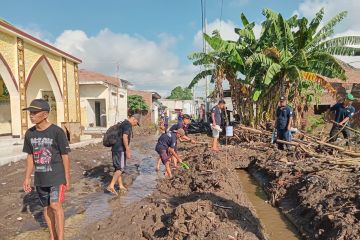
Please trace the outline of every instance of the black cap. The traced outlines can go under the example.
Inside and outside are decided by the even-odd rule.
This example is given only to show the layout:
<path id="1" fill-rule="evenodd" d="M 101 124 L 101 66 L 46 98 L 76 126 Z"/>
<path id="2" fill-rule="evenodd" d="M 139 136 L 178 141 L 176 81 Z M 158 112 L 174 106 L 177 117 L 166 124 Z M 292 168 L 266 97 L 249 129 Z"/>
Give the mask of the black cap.
<path id="1" fill-rule="evenodd" d="M 280 101 L 285 101 L 286 100 L 285 96 L 281 96 L 280 99 Z"/>
<path id="2" fill-rule="evenodd" d="M 27 110 L 31 112 L 38 112 L 45 111 L 49 112 L 50 111 L 50 107 L 48 103 L 48 102 L 43 99 L 34 99 L 30 104 L 30 106 L 26 108 L 22 109 L 25 110 Z"/>
<path id="3" fill-rule="evenodd" d="M 186 114 L 184 114 L 183 117 L 185 119 L 191 119 L 190 115 Z"/>
<path id="4" fill-rule="evenodd" d="M 220 100 L 219 100 L 218 104 L 226 104 L 226 102 L 222 99 Z"/>

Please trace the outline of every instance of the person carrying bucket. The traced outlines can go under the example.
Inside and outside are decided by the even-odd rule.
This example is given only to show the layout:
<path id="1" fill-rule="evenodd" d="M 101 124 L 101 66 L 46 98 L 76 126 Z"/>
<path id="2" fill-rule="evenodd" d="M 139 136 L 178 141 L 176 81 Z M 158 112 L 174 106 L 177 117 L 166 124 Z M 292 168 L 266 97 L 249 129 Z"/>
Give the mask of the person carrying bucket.
<path id="1" fill-rule="evenodd" d="M 282 140 L 289 142 L 291 141 L 291 125 L 293 117 L 293 112 L 291 108 L 287 105 L 287 99 L 283 96 L 281 96 L 280 99 L 278 107 L 276 111 L 275 126 L 277 133 L 277 139 Z M 284 144 L 280 143 L 278 143 L 278 148 L 281 150 L 285 150 L 285 148 Z"/>
<path id="2" fill-rule="evenodd" d="M 220 100 L 217 105 L 212 108 L 211 113 L 211 124 L 213 139 L 212 150 L 215 151 L 220 151 L 220 145 L 219 140 L 220 132 L 222 132 L 221 125 L 222 121 L 222 117 L 221 113 L 222 111 L 225 107 L 225 102 L 224 100 Z"/>

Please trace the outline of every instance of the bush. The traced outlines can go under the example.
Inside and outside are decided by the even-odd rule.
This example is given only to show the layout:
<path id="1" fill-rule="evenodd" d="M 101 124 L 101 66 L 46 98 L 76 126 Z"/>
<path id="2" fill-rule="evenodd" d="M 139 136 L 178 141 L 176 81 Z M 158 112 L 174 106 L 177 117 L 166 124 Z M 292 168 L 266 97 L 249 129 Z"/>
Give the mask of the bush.
<path id="1" fill-rule="evenodd" d="M 322 125 L 325 124 L 325 119 L 323 114 L 319 115 L 313 115 L 308 117 L 307 120 L 307 126 L 306 131 L 308 132 L 312 132 L 317 128 Z"/>

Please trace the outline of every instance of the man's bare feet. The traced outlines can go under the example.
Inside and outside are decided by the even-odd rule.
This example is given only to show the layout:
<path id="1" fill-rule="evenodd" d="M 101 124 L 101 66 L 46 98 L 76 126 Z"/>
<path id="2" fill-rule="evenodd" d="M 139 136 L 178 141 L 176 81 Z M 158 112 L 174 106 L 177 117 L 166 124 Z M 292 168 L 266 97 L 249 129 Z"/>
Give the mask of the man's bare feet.
<path id="1" fill-rule="evenodd" d="M 117 196 L 118 196 L 118 194 L 115 189 L 114 187 L 108 186 L 106 189 L 107 191 Z"/>

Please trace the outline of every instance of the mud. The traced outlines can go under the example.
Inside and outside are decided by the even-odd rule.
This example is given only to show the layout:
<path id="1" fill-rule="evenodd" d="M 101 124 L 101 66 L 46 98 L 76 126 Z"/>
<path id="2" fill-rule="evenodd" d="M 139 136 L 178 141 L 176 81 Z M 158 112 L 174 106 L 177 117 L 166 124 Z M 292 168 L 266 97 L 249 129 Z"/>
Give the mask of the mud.
<path id="1" fill-rule="evenodd" d="M 162 172 L 156 175 L 154 166 L 156 157 L 153 150 L 156 138 L 152 136 L 133 139 L 134 161 L 129 163 L 129 167 L 125 177 L 125 182 L 129 187 L 129 192 L 116 198 L 104 193 L 104 188 L 111 178 L 111 168 L 110 151 L 99 144 L 75 150 L 71 153 L 73 189 L 66 195 L 65 209 L 66 215 L 66 239 L 161 239 L 165 240 L 180 239 L 268 239 L 266 231 L 255 209 L 244 192 L 237 169 L 246 169 L 255 177 L 267 194 L 272 205 L 280 209 L 301 233 L 301 239 L 360 239 L 360 173 L 358 167 L 345 167 L 327 162 L 323 159 L 309 158 L 296 151 L 279 151 L 272 145 L 250 135 L 238 135 L 248 143 L 231 142 L 231 146 L 223 146 L 223 150 L 218 153 L 211 152 L 207 145 L 180 144 L 179 152 L 190 167 L 189 171 L 181 168 L 174 170 L 172 179 L 164 179 Z M 24 161 L 0 167 L 0 203 L 6 207 L 0 208 L 0 239 L 26 239 L 30 237 L 37 239 L 46 239 L 47 233 L 39 229 L 43 225 L 41 209 L 34 193 L 26 194 L 21 190 L 24 167 Z M 195 138 L 201 142 L 211 141 L 209 137 L 196 134 Z"/>
<path id="2" fill-rule="evenodd" d="M 360 239 L 360 173 L 358 168 L 343 168 L 337 165 L 324 162 L 314 158 L 305 158 L 299 159 L 295 151 L 285 152 L 280 152 L 271 148 L 258 152 L 257 154 L 249 157 L 252 161 L 249 167 L 249 170 L 263 186 L 270 198 L 270 202 L 275 206 L 279 207 L 284 214 L 293 222 L 302 233 L 304 239 Z"/>
<path id="3" fill-rule="evenodd" d="M 84 227 L 111 216 L 113 210 L 109 202 L 114 198 L 104 190 L 111 179 L 113 170 L 112 166 L 110 149 L 102 146 L 102 144 L 95 144 L 73 150 L 70 154 L 71 164 L 71 178 L 72 186 L 71 190 L 66 192 L 64 206 L 66 220 L 65 229 L 65 235 L 66 239 L 78 239 Z M 7 207 L 0 208 L 0 239 L 26 239 L 29 237 L 36 237 L 33 239 L 48 239 L 48 233 L 41 229 L 47 227 L 43 217 L 42 208 L 35 192 L 27 194 L 22 191 L 22 184 L 25 168 L 25 161 L 19 161 L 5 166 L 0 167 L 0 204 Z M 128 168 L 124 176 L 124 182 L 126 186 L 131 187 L 137 178 L 144 172 L 149 171 L 153 169 L 153 159 L 142 161 L 146 157 L 151 157 L 152 150 L 155 139 L 155 135 L 147 135 L 140 137 L 136 137 L 133 144 L 134 150 L 132 159 L 128 161 Z M 149 194 L 148 189 L 145 192 L 138 188 L 136 196 L 129 194 L 127 197 L 129 202 L 135 199 L 141 199 Z M 148 184 L 152 183 L 154 189 L 156 182 L 156 178 L 148 182 Z"/>
<path id="4" fill-rule="evenodd" d="M 266 239 L 262 226 L 251 204 L 243 193 L 238 176 L 231 163 L 238 151 L 234 148 L 228 153 L 214 153 L 208 150 L 206 146 L 197 146 L 187 145 L 179 148 L 180 152 L 191 166 L 190 170 L 179 169 L 174 171 L 174 177 L 170 179 L 160 179 L 156 191 L 148 197 L 127 207 L 123 206 L 116 201 L 112 202 L 112 206 L 117 209 L 110 218 L 98 223 L 97 228 L 92 227 L 85 230 L 88 234 L 84 238 L 95 239 L 103 238 L 110 239 L 226 239 Z"/>

